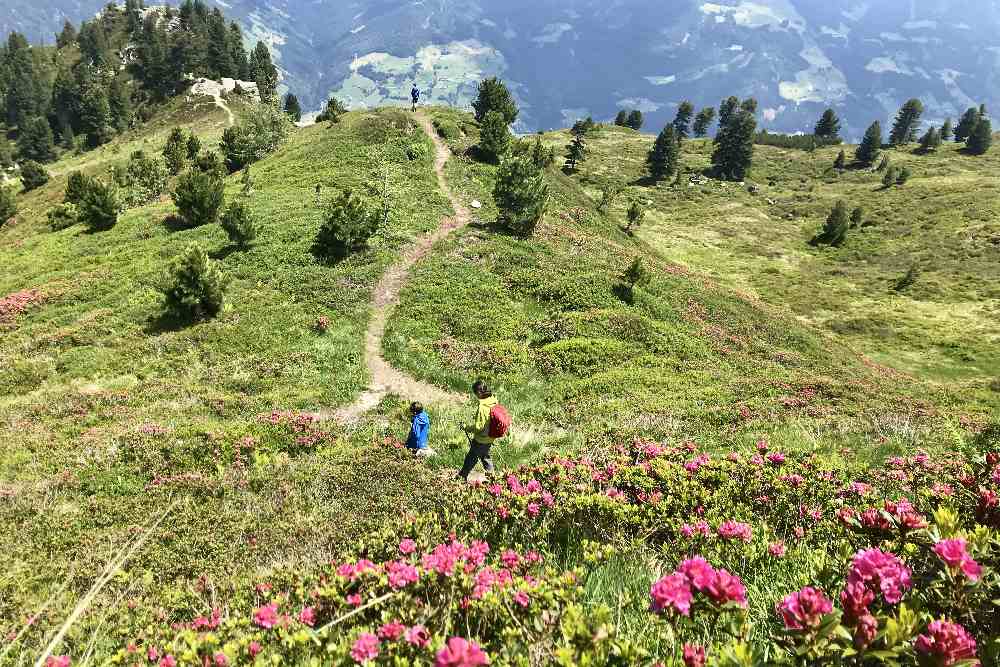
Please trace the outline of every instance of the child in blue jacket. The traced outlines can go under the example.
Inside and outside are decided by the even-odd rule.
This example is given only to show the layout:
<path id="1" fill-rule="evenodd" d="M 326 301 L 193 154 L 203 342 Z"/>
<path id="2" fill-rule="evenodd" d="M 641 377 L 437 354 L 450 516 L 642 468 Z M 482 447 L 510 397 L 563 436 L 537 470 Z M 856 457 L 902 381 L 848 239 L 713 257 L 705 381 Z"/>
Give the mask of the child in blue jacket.
<path id="1" fill-rule="evenodd" d="M 430 426 L 430 420 L 429 416 L 420 402 L 413 402 L 410 406 L 410 412 L 412 420 L 411 428 L 405 445 L 407 449 L 419 455 L 430 453 L 428 446 L 428 438 Z"/>

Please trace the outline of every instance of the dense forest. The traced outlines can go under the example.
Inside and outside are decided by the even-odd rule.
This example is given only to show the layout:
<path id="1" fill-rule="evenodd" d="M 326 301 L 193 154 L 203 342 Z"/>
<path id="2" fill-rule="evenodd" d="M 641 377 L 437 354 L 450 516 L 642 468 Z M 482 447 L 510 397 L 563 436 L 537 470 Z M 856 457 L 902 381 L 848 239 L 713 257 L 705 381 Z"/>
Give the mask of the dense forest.
<path id="1" fill-rule="evenodd" d="M 219 79 L 225 77 L 256 82 L 263 99 L 276 98 L 278 74 L 266 46 L 260 42 L 248 55 L 242 30 L 236 22 L 228 22 L 219 8 L 209 10 L 201 0 L 185 0 L 178 9 L 170 6 L 145 7 L 142 0 L 129 0 L 123 5 L 108 4 L 101 14 L 77 27 L 67 22 L 56 38 L 56 46 L 31 46 L 23 35 L 12 32 L 0 50 L 0 106 L 10 139 L 16 137 L 18 158 L 46 163 L 56 158 L 59 149 L 79 150 L 101 146 L 115 135 L 149 118 L 156 104 L 181 91 L 192 76 Z M 8 150 L 0 145 L 0 159 L 7 164 L 12 160 Z"/>

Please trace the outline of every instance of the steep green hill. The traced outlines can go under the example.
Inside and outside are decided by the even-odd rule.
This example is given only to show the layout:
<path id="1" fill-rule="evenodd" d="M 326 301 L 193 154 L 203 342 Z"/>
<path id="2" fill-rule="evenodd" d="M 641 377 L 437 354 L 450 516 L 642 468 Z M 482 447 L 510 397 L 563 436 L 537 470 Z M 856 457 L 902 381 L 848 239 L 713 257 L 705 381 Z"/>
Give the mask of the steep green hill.
<path id="1" fill-rule="evenodd" d="M 109 655 L 131 641 L 147 642 L 219 607 L 242 624 L 272 590 L 323 585 L 331 560 L 368 554 L 390 557 L 403 535 L 415 535 L 427 549 L 454 529 L 463 540 L 500 538 L 502 525 L 485 537 L 469 512 L 492 506 L 481 491 L 452 488 L 445 481 L 466 446 L 455 425 L 467 406 L 432 404 L 432 444 L 442 454 L 423 466 L 388 447 L 405 432 L 402 405 L 421 396 L 391 396 L 357 422 L 316 421 L 315 416 L 349 404 L 370 384 L 363 353 L 374 284 L 421 237 L 452 213 L 435 176 L 433 143 L 407 114 L 395 111 L 347 114 L 340 122 L 296 130 L 287 145 L 251 168 L 260 239 L 247 251 L 232 249 L 218 225 L 178 230 L 169 198 L 127 212 L 111 231 L 49 230 L 44 211 L 60 199 L 70 169 L 100 172 L 140 147 L 158 154 L 171 127 L 184 124 L 212 145 L 223 127 L 221 109 L 178 103 L 145 134 L 119 137 L 101 151 L 54 164 L 51 183 L 19 199 L 21 214 L 0 229 L 0 296 L 27 306 L 0 322 L 0 522 L 12 528 L 0 534 L 0 633 L 18 638 L 14 654 L 36 655 L 116 554 L 137 550 L 73 625 L 57 653 Z M 635 178 L 645 137 L 620 130 L 598 129 L 582 174 L 546 173 L 553 195 L 548 214 L 532 239 L 514 238 L 491 225 L 493 168 L 466 156 L 478 132 L 464 113 L 433 109 L 457 156 L 443 165 L 446 182 L 463 202 L 482 201 L 476 223 L 444 239 L 416 264 L 390 321 L 381 350 L 395 367 L 438 385 L 464 391 L 476 375 L 488 378 L 515 415 L 513 438 L 497 447 L 496 457 L 505 472 L 521 461 L 535 465 L 543 454 L 619 456 L 634 438 L 664 440 L 711 453 L 764 440 L 811 465 L 815 454 L 837 462 L 952 446 L 988 418 L 971 393 L 901 374 L 862 357 L 838 334 L 795 316 L 809 299 L 807 286 L 783 302 L 778 292 L 800 263 L 773 274 L 758 253 L 726 238 L 721 219 L 703 233 L 712 245 L 680 256 L 677 238 L 696 246 L 698 220 L 721 213 L 763 230 L 766 192 L 755 196 L 711 183 L 703 188 L 634 187 L 652 206 L 638 238 L 621 231 L 621 204 L 605 214 L 596 211 L 593 180 L 602 173 Z M 391 141 L 389 182 L 393 214 L 368 248 L 337 264 L 320 261 L 309 252 L 327 200 L 346 187 L 374 200 L 384 183 L 372 155 Z M 181 326 L 163 317 L 158 285 L 169 262 L 193 241 L 204 246 L 231 281 L 226 310 L 216 319 Z M 819 198 L 824 188 L 874 189 L 874 177 L 853 173 L 812 193 L 778 168 L 780 151 L 762 151 L 758 170 L 787 191 L 769 216 L 798 207 L 793 238 L 770 234 L 791 255 L 828 265 L 855 247 L 821 254 L 804 243 L 834 196 Z M 543 549 L 560 568 L 585 564 L 578 538 L 539 530 L 536 544 L 518 535 L 511 547 Z M 643 595 L 659 557 L 642 549 L 615 565 L 637 573 L 625 582 Z M 619 286 L 619 275 L 638 256 L 653 276 L 628 302 Z M 566 520 L 588 537 L 601 538 L 607 526 L 578 523 L 606 516 L 599 503 Z M 587 590 L 589 608 L 621 597 L 622 577 L 612 569 L 603 574 L 618 584 Z M 923 186 L 923 171 L 910 184 L 884 194 L 899 203 Z M 684 156 L 692 168 L 708 147 L 691 141 Z M 769 612 L 776 592 L 762 575 L 757 585 Z M 850 236 L 873 242 L 883 235 L 877 226 Z M 229 199 L 242 188 L 239 173 L 226 179 Z M 967 164 L 950 152 L 925 164 Z M 979 211 L 994 206 L 982 182 Z M 670 231 L 687 214 L 684 237 Z M 758 239 L 743 227 L 732 238 Z M 732 265 L 709 266 L 723 254 Z"/>

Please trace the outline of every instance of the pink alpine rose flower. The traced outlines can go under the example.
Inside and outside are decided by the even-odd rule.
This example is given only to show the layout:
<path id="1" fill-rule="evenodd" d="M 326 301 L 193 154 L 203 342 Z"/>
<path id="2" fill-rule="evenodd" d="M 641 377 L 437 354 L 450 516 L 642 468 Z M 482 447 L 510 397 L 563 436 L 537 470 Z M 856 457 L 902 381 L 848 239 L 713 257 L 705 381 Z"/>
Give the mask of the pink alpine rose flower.
<path id="1" fill-rule="evenodd" d="M 978 581 L 983 568 L 968 554 L 966 540 L 962 538 L 955 538 L 940 541 L 935 544 L 934 551 L 952 571 L 961 571 L 970 581 Z"/>
<path id="2" fill-rule="evenodd" d="M 704 592 L 717 604 L 733 603 L 745 609 L 747 605 L 745 588 L 739 577 L 731 574 L 724 569 L 718 569 L 713 580 Z"/>
<path id="3" fill-rule="evenodd" d="M 491 663 L 488 655 L 475 643 L 460 637 L 451 637 L 443 648 L 436 654 L 435 667 L 479 667 Z"/>
<path id="4" fill-rule="evenodd" d="M 378 636 L 380 640 L 394 641 L 402 637 L 407 630 L 407 627 L 403 624 L 397 621 L 391 622 L 381 626 L 378 631 Z"/>
<path id="5" fill-rule="evenodd" d="M 720 536 L 728 540 L 737 538 L 745 542 L 750 542 L 752 535 L 751 527 L 747 524 L 734 521 L 725 521 L 719 526 L 717 531 Z"/>
<path id="6" fill-rule="evenodd" d="M 861 583 L 873 590 L 880 590 L 888 604 L 897 604 L 902 598 L 903 592 L 912 587 L 911 572 L 899 558 L 893 554 L 884 552 L 879 549 L 869 549 L 859 552 L 854 558 L 847 579 L 848 583 Z"/>
<path id="7" fill-rule="evenodd" d="M 416 543 L 413 539 L 409 538 L 404 538 L 400 543 L 398 547 L 400 552 L 405 555 L 413 554 L 416 549 Z"/>
<path id="8" fill-rule="evenodd" d="M 696 590 L 703 591 L 710 585 L 715 576 L 715 570 L 707 560 L 700 556 L 695 556 L 682 562 L 678 567 L 677 571 L 685 575 Z"/>
<path id="9" fill-rule="evenodd" d="M 853 637 L 853 642 L 856 649 L 861 650 L 870 645 L 877 635 L 879 627 L 877 619 L 868 613 L 858 618 Z"/>
<path id="10" fill-rule="evenodd" d="M 49 656 L 46 660 L 45 667 L 69 667 L 71 663 L 70 657 L 66 655 L 59 656 Z"/>
<path id="11" fill-rule="evenodd" d="M 976 659 L 976 643 L 974 638 L 959 624 L 941 620 L 937 620 L 929 623 L 926 634 L 919 635 L 914 644 L 917 653 L 931 660 L 934 667 L 949 667 L 963 660 Z"/>
<path id="12" fill-rule="evenodd" d="M 406 642 L 420 648 L 424 648 L 430 643 L 430 635 L 427 629 L 422 625 L 414 625 L 405 631 L 404 637 Z"/>
<path id="13" fill-rule="evenodd" d="M 769 544 L 768 549 L 769 554 L 775 558 L 779 558 L 783 557 L 786 553 L 786 547 L 783 541 L 779 541 Z"/>
<path id="14" fill-rule="evenodd" d="M 651 607 L 654 612 L 661 613 L 670 607 L 679 613 L 686 616 L 690 615 L 690 608 L 693 597 L 689 578 L 680 572 L 675 572 L 661 578 L 652 585 L 650 593 L 652 600 Z"/>
<path id="15" fill-rule="evenodd" d="M 704 647 L 699 645 L 684 644 L 683 647 L 682 657 L 685 667 L 703 667 L 706 663 L 706 651 Z"/>
<path id="16" fill-rule="evenodd" d="M 306 606 L 300 612 L 298 616 L 298 620 L 305 625 L 312 627 L 315 622 L 315 612 L 313 608 L 314 607 Z"/>
<path id="17" fill-rule="evenodd" d="M 161 658 L 159 663 L 159 667 L 176 667 L 177 662 L 175 658 L 171 654 L 167 654 Z"/>
<path id="18" fill-rule="evenodd" d="M 252 641 L 248 646 L 248 652 L 251 658 L 254 658 L 261 652 L 262 648 L 260 644 L 256 641 Z"/>
<path id="19" fill-rule="evenodd" d="M 373 633 L 362 632 L 355 641 L 350 652 L 351 657 L 358 663 L 364 663 L 368 661 L 373 660 L 379 655 L 379 640 Z"/>
<path id="20" fill-rule="evenodd" d="M 786 629 L 797 630 L 809 630 L 818 626 L 825 615 L 831 613 L 833 608 L 832 601 L 819 590 L 811 587 L 806 587 L 801 590 L 787 595 L 778 605 L 777 609 L 784 622 Z"/>
<path id="21" fill-rule="evenodd" d="M 271 629 L 278 623 L 278 616 L 277 612 L 278 606 L 275 602 L 262 606 L 255 611 L 254 616 L 254 620 L 255 624 L 264 629 Z"/>

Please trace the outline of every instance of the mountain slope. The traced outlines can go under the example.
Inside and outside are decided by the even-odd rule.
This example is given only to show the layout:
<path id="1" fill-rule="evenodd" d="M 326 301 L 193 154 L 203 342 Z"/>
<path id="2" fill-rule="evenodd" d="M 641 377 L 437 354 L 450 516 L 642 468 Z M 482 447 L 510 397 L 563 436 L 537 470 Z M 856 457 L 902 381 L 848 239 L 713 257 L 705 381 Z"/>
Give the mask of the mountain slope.
<path id="1" fill-rule="evenodd" d="M 574 0 L 556 4 L 470 0 L 412 3 L 401 0 L 367 0 L 350 4 L 329 0 L 307 3 L 272 0 L 234 0 L 225 4 L 227 15 L 242 19 L 249 40 L 268 42 L 285 74 L 285 82 L 309 107 L 318 108 L 330 93 L 356 106 L 403 102 L 412 81 L 417 81 L 432 102 L 467 105 L 480 78 L 498 73 L 514 86 L 523 110 L 521 127 L 526 130 L 566 126 L 589 113 L 599 119 L 612 117 L 619 107 L 639 107 L 657 127 L 672 116 L 680 99 L 692 99 L 698 106 L 713 105 L 728 95 L 758 97 L 767 126 L 787 132 L 810 128 L 825 107 L 834 106 L 846 121 L 845 134 L 857 138 L 874 118 L 886 120 L 910 97 L 922 97 L 930 121 L 957 116 L 973 103 L 1000 106 L 995 90 L 1000 79 L 1000 5 L 994 0 L 976 3 L 974 15 L 958 0 L 889 0 L 877 3 L 853 0 L 818 3 L 801 0 L 682 0 L 665 8 L 652 0 Z M 98 10 L 101 1 L 87 7 L 75 0 L 42 0 L 30 9 L 16 3 L 0 10 L 0 32 L 17 27 L 36 37 L 56 31 L 62 12 L 78 15 Z"/>

